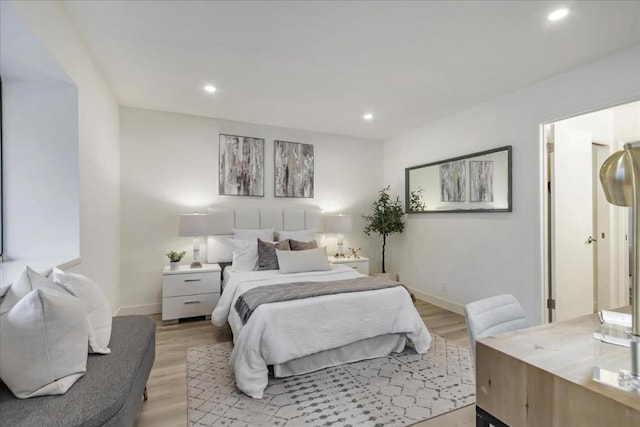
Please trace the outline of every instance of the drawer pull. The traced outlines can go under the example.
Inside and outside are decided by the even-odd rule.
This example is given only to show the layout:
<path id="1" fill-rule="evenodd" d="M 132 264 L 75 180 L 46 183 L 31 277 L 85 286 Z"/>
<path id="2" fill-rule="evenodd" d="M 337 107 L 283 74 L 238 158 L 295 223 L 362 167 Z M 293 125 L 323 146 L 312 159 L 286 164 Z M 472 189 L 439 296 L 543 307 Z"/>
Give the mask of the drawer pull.
<path id="1" fill-rule="evenodd" d="M 186 279 L 184 280 L 185 284 L 187 282 L 198 282 L 202 280 L 200 279 Z"/>
<path id="2" fill-rule="evenodd" d="M 198 301 L 185 301 L 184 303 L 185 305 L 190 304 L 197 304 L 201 302 L 202 301 L 196 300 Z"/>

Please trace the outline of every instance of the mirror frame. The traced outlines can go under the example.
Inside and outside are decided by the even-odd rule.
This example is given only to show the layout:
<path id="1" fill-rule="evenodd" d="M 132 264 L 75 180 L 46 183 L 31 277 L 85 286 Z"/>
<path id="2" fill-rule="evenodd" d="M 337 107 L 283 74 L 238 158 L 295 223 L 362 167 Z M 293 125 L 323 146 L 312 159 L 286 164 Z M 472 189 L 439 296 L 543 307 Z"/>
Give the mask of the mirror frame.
<path id="1" fill-rule="evenodd" d="M 413 166 L 405 168 L 405 208 L 407 214 L 447 213 L 461 213 L 484 212 L 512 212 L 513 208 L 512 201 L 512 146 L 508 145 L 493 149 L 447 159 L 425 164 Z M 507 198 L 508 204 L 507 208 L 499 208 L 495 209 L 489 208 L 467 209 L 446 209 L 415 211 L 410 210 L 410 173 L 412 170 L 435 166 L 455 161 L 463 160 L 495 153 L 502 151 L 507 151 Z M 433 183 L 439 186 L 439 183 Z"/>

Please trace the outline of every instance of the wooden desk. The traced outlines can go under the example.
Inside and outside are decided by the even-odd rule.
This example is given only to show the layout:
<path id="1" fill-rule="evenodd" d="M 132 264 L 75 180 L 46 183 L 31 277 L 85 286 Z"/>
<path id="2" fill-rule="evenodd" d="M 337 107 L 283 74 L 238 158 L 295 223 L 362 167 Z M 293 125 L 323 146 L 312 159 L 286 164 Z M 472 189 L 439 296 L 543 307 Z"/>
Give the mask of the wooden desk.
<path id="1" fill-rule="evenodd" d="M 490 419 L 495 424 L 496 420 L 511 426 L 608 426 L 623 427 L 640 426 L 640 394 L 624 391 L 593 380 L 593 367 L 597 366 L 603 354 L 626 360 L 625 369 L 630 369 L 630 348 L 607 344 L 604 348 L 600 341 L 593 338 L 593 333 L 600 326 L 596 314 L 526 329 L 480 340 L 476 344 L 476 370 L 477 426 L 486 426 Z"/>

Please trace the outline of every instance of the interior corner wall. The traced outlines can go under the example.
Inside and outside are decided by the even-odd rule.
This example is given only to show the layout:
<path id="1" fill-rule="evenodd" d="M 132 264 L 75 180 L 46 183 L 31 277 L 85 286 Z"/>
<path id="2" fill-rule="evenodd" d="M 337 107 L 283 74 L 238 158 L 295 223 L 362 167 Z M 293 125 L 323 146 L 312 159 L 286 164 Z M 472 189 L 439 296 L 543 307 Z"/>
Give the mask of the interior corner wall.
<path id="1" fill-rule="evenodd" d="M 221 205 L 258 207 L 317 206 L 326 211 L 353 214 L 354 232 L 344 235 L 344 247 L 361 247 L 363 255 L 371 257 L 371 270 L 379 271 L 381 239 L 365 236 L 362 231 L 364 224 L 361 215 L 368 212 L 370 204 L 382 187 L 382 141 L 235 122 L 180 114 L 125 107 L 120 108 L 121 136 L 121 245 L 122 313 L 151 313 L 160 311 L 162 270 L 168 263 L 165 253 L 171 250 L 188 252 L 183 262 L 190 262 L 192 257 L 192 238 L 178 237 L 178 215 L 195 211 L 206 212 L 207 207 L 216 204 Z M 218 150 L 220 133 L 264 138 L 264 197 L 218 196 Z M 274 139 L 312 144 L 314 148 L 315 198 L 274 198 Z M 336 236 L 326 235 L 326 242 L 329 253 L 336 249 Z"/>
<path id="2" fill-rule="evenodd" d="M 513 213 L 437 213 L 409 215 L 405 232 L 391 239 L 388 253 L 391 269 L 399 273 L 401 281 L 432 301 L 460 309 L 471 301 L 503 293 L 512 294 L 520 301 L 529 320 L 536 324 L 542 322 L 543 285 L 541 236 L 542 232 L 541 201 L 543 191 L 540 124 L 640 98 L 640 46 L 635 46 L 509 94 L 384 141 L 384 181 L 391 184 L 393 193 L 404 194 L 404 168 L 507 145 L 513 145 Z"/>
<path id="3" fill-rule="evenodd" d="M 101 285 L 114 311 L 119 305 L 120 220 L 119 119 L 118 105 L 109 87 L 100 74 L 81 38 L 77 33 L 61 2 L 35 2 L 12 1 L 12 6 L 77 86 L 78 90 L 78 136 L 80 231 L 80 249 L 81 263 L 72 269 L 92 278 Z"/>

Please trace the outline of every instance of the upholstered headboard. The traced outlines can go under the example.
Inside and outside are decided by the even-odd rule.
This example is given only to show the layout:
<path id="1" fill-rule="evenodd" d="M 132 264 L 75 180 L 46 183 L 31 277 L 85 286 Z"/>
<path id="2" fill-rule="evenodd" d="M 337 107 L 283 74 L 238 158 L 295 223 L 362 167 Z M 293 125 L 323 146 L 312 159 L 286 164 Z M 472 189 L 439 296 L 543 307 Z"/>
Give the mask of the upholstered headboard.
<path id="1" fill-rule="evenodd" d="M 240 229 L 258 229 L 271 228 L 290 231 L 303 230 L 313 230 L 317 233 L 323 233 L 323 211 L 316 207 L 309 206 L 294 208 L 256 208 L 211 206 L 208 210 L 213 217 L 213 221 L 215 225 L 215 235 L 207 237 L 207 263 L 229 262 L 232 260 L 231 247 L 227 240 L 233 236 L 233 228 Z"/>

